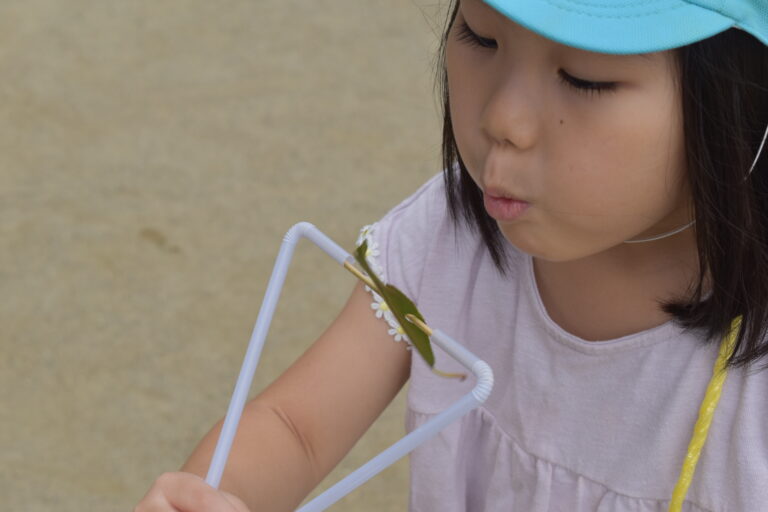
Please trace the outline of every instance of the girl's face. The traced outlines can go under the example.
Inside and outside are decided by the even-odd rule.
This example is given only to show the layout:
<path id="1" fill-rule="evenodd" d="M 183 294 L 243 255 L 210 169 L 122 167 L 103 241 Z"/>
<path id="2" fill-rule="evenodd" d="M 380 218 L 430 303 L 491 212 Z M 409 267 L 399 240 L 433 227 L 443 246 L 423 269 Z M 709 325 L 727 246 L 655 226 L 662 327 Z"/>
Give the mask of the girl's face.
<path id="1" fill-rule="evenodd" d="M 690 222 L 689 194 L 684 175 L 684 155 L 682 119 L 675 63 L 672 51 L 639 55 L 611 55 L 586 51 L 558 44 L 518 25 L 479 0 L 463 0 L 446 42 L 446 59 L 452 126 L 458 150 L 474 182 L 484 191 L 491 189 L 531 203 L 522 215 L 510 221 L 497 221 L 504 237 L 524 252 L 552 261 L 566 261 L 595 254 L 621 245 L 625 248 L 664 243 L 622 244 L 627 239 L 648 237 L 668 232 Z M 596 82 L 614 83 L 607 89 L 598 91 Z"/>

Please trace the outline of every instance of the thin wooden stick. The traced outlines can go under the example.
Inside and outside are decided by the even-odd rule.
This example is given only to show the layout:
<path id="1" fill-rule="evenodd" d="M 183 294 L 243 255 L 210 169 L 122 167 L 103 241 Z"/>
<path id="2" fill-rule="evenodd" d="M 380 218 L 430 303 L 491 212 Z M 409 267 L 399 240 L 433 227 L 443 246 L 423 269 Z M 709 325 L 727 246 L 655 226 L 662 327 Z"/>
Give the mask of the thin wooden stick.
<path id="1" fill-rule="evenodd" d="M 377 287 L 370 278 L 361 272 L 358 268 L 353 265 L 348 261 L 344 261 L 344 267 L 350 272 L 367 285 L 373 290 L 376 291 Z"/>
<path id="2" fill-rule="evenodd" d="M 371 279 L 348 261 L 345 261 L 344 266 L 348 271 L 376 292 L 377 288 Z M 412 323 L 429 337 L 432 337 L 432 329 L 424 322 L 419 318 L 410 313 L 405 315 L 405 318 Z M 466 374 L 460 373 L 448 373 L 432 368 L 432 371 L 436 374 L 448 378 L 456 378 L 463 381 L 467 378 Z"/>
<path id="3" fill-rule="evenodd" d="M 422 331 L 428 336 L 431 337 L 432 335 L 432 329 L 425 323 L 420 319 L 414 315 L 409 313 L 404 316 L 409 321 L 414 324 Z"/>

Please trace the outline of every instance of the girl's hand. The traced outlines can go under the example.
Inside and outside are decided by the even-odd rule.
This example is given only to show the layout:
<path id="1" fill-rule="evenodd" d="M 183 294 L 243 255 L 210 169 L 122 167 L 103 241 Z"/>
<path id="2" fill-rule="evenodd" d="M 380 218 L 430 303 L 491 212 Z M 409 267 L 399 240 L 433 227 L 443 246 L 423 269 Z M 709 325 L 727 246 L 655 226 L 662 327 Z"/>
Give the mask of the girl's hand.
<path id="1" fill-rule="evenodd" d="M 180 472 L 164 473 L 159 477 L 141 501 L 135 508 L 133 512 L 250 512 L 244 503 L 234 495 L 215 489 L 206 483 L 203 478 L 193 474 Z"/>

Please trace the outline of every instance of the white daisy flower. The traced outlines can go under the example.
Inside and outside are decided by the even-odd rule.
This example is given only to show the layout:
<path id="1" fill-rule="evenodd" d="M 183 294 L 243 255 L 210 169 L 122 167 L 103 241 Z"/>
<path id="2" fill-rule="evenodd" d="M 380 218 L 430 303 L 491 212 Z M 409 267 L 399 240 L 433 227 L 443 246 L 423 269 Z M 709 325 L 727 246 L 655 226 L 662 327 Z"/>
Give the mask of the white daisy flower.
<path id="1" fill-rule="evenodd" d="M 405 332 L 399 324 L 393 328 L 388 330 L 388 333 L 393 336 L 396 342 L 404 341 L 409 342 L 409 341 Z"/>
<path id="2" fill-rule="evenodd" d="M 396 342 L 405 341 L 409 350 L 411 349 L 411 342 L 407 335 L 400 325 L 389 307 L 381 296 L 366 284 L 365 288 L 373 297 L 375 301 L 371 303 L 371 308 L 375 313 L 376 318 L 383 318 L 389 326 L 388 333 L 393 336 Z M 367 248 L 365 257 L 372 270 L 382 282 L 386 282 L 386 277 L 383 268 L 379 263 L 377 258 L 381 253 L 379 249 L 379 245 L 373 240 L 373 234 L 378 224 L 365 225 L 361 230 L 357 242 L 358 247 L 365 241 L 367 242 Z"/>
<path id="3" fill-rule="evenodd" d="M 367 248 L 366 255 L 367 258 L 374 258 L 379 256 L 380 254 L 379 248 L 377 243 L 376 243 L 371 239 L 369 237 L 368 241 L 369 241 Z"/>
<path id="4" fill-rule="evenodd" d="M 358 237 L 356 242 L 356 246 L 357 246 L 361 245 L 363 241 L 368 239 L 369 238 L 369 234 L 372 228 L 372 225 L 365 225 L 361 230 Z"/>
<path id="5" fill-rule="evenodd" d="M 376 318 L 381 318 L 387 314 L 391 312 L 386 302 L 382 300 L 382 301 L 375 302 L 371 304 L 371 308 L 375 310 L 375 314 Z"/>
<path id="6" fill-rule="evenodd" d="M 394 326 L 398 325 L 395 317 L 391 310 L 390 310 L 387 305 L 387 310 L 383 312 L 385 320 L 387 321 L 389 325 L 394 327 Z"/>

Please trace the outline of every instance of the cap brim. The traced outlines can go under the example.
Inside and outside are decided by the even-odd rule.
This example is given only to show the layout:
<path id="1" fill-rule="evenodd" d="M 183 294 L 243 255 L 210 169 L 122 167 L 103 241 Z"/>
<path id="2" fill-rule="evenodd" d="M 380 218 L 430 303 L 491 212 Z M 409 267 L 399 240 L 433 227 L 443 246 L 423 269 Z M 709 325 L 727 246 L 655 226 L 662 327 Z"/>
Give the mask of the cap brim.
<path id="1" fill-rule="evenodd" d="M 656 52 L 679 47 L 710 37 L 736 25 L 735 21 L 714 11 L 679 0 L 663 0 L 644 3 L 644 7 L 621 5 L 606 7 L 605 1 L 595 6 L 589 6 L 586 2 L 572 3 L 561 0 L 484 0 L 487 4 L 517 23 L 547 38 L 562 44 L 590 51 L 614 54 L 630 54 Z"/>

